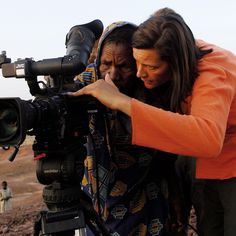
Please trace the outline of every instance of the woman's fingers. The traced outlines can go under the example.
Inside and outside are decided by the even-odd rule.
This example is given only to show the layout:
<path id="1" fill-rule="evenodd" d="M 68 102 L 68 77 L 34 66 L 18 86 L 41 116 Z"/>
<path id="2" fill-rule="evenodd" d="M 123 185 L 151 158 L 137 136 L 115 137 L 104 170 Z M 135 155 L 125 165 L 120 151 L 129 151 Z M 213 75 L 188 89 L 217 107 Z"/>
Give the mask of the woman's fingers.
<path id="1" fill-rule="evenodd" d="M 112 86 L 118 90 L 118 89 L 114 83 L 113 83 L 112 79 L 111 79 L 109 74 L 107 73 L 105 77 L 105 81 Z"/>

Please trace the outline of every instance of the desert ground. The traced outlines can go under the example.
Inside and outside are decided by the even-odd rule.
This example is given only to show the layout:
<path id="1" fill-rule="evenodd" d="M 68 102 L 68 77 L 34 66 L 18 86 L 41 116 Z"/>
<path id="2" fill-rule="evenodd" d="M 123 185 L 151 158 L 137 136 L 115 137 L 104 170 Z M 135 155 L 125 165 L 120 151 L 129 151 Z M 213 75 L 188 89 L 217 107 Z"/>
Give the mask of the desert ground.
<path id="1" fill-rule="evenodd" d="M 43 209 L 44 205 L 42 199 L 42 192 L 43 186 L 38 181 L 36 177 L 35 168 L 35 163 L 33 160 L 33 154 L 31 146 L 31 139 L 25 142 L 20 148 L 18 153 L 14 161 L 10 162 L 7 158 L 13 153 L 13 147 L 6 151 L 0 148 L 0 182 L 6 180 L 13 193 L 12 204 L 13 210 L 0 214 L 0 235 L 13 236 L 23 236 L 32 235 L 33 229 L 33 224 L 38 212 Z"/>

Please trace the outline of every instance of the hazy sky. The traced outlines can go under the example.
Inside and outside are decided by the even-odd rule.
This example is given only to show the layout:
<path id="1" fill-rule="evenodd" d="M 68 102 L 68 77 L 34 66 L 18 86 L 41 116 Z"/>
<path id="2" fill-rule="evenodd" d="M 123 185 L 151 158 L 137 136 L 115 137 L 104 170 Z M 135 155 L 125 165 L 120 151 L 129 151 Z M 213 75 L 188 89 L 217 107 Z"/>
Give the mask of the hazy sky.
<path id="1" fill-rule="evenodd" d="M 17 1 L 9 0 L 7 1 L 3 0 L 0 5 L 1 9 L 0 38 L 0 51 L 7 50 L 7 56 L 11 58 L 13 62 L 20 58 L 33 57 L 34 61 L 50 58 L 61 57 L 65 55 L 65 37 L 69 30 L 72 26 L 87 23 L 95 19 L 99 19 L 103 22 L 104 27 L 113 22 L 119 20 L 126 20 L 138 24 L 147 19 L 156 10 L 163 7 L 169 7 L 181 14 L 192 30 L 196 38 L 200 38 L 230 50 L 236 54 L 236 0 L 228 0 L 224 1 L 220 0 L 151 0 L 121 0 L 117 1 L 99 0 L 69 0 L 65 1 L 59 0 L 36 0 L 32 1 L 26 0 Z M 6 78 L 2 78 L 2 72 L 0 72 L 0 97 L 10 97 L 15 96 L 27 99 L 31 97 L 24 79 Z"/>

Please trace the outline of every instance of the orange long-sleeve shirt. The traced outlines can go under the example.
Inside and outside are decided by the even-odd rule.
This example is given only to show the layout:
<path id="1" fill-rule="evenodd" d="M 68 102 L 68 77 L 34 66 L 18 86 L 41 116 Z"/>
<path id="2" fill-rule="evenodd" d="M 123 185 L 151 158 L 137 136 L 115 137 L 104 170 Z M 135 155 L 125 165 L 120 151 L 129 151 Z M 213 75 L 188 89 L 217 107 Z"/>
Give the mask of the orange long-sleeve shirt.
<path id="1" fill-rule="evenodd" d="M 131 113 L 133 134 L 132 139 L 133 144 L 150 147 L 173 153 L 197 157 L 196 177 L 208 179 L 224 179 L 236 177 L 236 56 L 224 49 L 206 43 L 202 41 L 198 41 L 199 46 L 203 46 L 206 48 L 213 48 L 213 52 L 204 56 L 199 62 L 199 76 L 196 81 L 193 88 L 192 95 L 187 99 L 187 103 L 183 103 L 183 108 L 185 115 L 166 111 L 143 103 L 132 98 Z"/>

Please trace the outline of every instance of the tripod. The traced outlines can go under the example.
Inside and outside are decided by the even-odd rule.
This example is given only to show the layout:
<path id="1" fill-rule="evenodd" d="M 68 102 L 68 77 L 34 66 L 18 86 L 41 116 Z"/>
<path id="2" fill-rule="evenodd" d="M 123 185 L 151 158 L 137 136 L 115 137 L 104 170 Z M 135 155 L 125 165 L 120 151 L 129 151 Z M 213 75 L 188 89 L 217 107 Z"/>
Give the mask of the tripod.
<path id="1" fill-rule="evenodd" d="M 82 236 L 86 236 L 86 225 L 97 236 L 108 236 L 112 235 L 110 230 L 106 227 L 94 209 L 91 200 L 81 189 L 81 183 L 84 171 L 84 160 L 86 156 L 86 150 L 82 142 L 66 145 L 62 148 L 43 148 L 36 143 L 32 146 L 36 157 L 33 159 L 37 160 L 36 171 L 37 177 L 40 183 L 46 185 L 43 190 L 43 199 L 48 209 L 39 213 L 34 225 L 34 236 L 44 235 L 51 236 L 72 236 L 77 235 Z"/>

